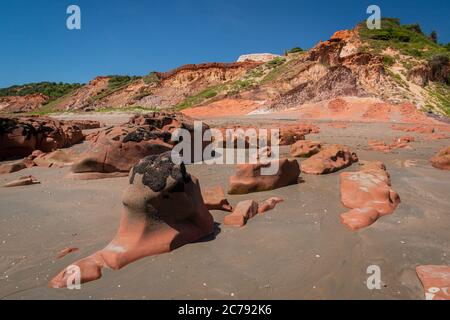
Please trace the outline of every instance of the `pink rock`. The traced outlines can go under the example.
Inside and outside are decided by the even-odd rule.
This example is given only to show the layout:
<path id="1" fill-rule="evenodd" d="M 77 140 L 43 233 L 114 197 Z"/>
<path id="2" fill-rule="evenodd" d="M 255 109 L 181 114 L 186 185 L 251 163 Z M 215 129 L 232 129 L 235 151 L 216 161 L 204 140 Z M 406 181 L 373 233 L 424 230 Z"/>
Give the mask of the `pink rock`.
<path id="1" fill-rule="evenodd" d="M 276 206 L 278 204 L 284 201 L 284 199 L 277 197 L 273 197 L 259 204 L 258 213 L 261 214 L 274 209 Z"/>
<path id="2" fill-rule="evenodd" d="M 439 151 L 431 160 L 433 167 L 443 170 L 450 170 L 450 146 Z"/>
<path id="3" fill-rule="evenodd" d="M 341 183 L 341 200 L 344 206 L 353 210 L 341 215 L 341 221 L 352 230 L 356 230 L 370 226 L 382 216 L 393 213 L 400 202 L 400 198 L 396 192 L 391 187 L 390 178 L 383 163 L 379 162 L 372 162 L 365 165 L 357 172 L 342 173 L 340 177 Z"/>
<path id="4" fill-rule="evenodd" d="M 350 151 L 350 150 L 347 146 L 337 145 L 331 145 L 326 147 L 321 151 L 317 154 L 306 160 L 301 163 L 301 167 L 302 171 L 308 174 L 316 174 L 316 175 L 332 173 L 338 171 L 347 167 L 358 161 L 358 158 L 356 154 Z"/>
<path id="5" fill-rule="evenodd" d="M 291 146 L 291 148 L 290 152 L 292 157 L 301 157 L 308 158 L 318 153 L 319 153 L 322 148 L 321 142 L 313 141 L 299 141 L 297 142 Z"/>
<path id="6" fill-rule="evenodd" d="M 243 201 L 237 204 L 232 214 L 225 217 L 224 221 L 224 225 L 241 227 L 245 225 L 248 220 L 252 218 L 258 214 L 258 205 L 255 201 L 247 200 L 248 201 Z"/>
<path id="7" fill-rule="evenodd" d="M 450 300 L 450 266 L 439 266 L 429 265 L 427 266 L 420 266 L 416 268 L 416 272 L 424 288 L 426 300 Z"/>

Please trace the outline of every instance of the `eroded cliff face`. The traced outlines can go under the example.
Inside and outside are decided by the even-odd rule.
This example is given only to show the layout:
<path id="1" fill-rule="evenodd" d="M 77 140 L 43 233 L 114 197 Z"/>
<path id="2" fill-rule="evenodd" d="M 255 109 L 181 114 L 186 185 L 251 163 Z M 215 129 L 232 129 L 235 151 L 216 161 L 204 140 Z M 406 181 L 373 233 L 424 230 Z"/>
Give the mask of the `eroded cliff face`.
<path id="1" fill-rule="evenodd" d="M 121 108 L 129 106 L 139 106 L 151 108 L 167 108 L 178 104 L 188 97 L 196 94 L 204 90 L 209 87 L 219 85 L 227 82 L 236 80 L 243 76 L 248 70 L 254 68 L 260 64 L 256 62 L 244 62 L 240 63 L 209 63 L 193 65 L 186 65 L 169 72 L 161 73 L 154 73 L 151 79 L 144 78 L 137 78 L 122 86 L 112 89 L 109 83 L 111 79 L 110 77 L 97 77 L 88 84 L 78 90 L 69 97 L 62 99 L 55 104 L 55 109 L 60 110 L 82 110 L 87 111 L 106 108 Z"/>
<path id="2" fill-rule="evenodd" d="M 68 111 L 76 111 L 83 110 L 88 108 L 95 103 L 95 99 L 103 92 L 107 90 L 110 77 L 97 77 L 86 85 L 75 91 L 74 93 L 55 102 L 54 107 L 55 110 Z"/>
<path id="3" fill-rule="evenodd" d="M 159 107 L 163 108 L 177 105 L 183 101 L 188 97 L 198 94 L 208 88 L 235 81 L 241 78 L 251 69 L 257 67 L 261 63 L 253 62 L 241 62 L 228 64 L 222 63 L 213 63 L 194 65 L 187 65 L 167 73 L 163 73 L 159 74 L 160 83 L 151 91 L 153 93 L 136 102 L 137 104 L 152 107 Z"/>
<path id="4" fill-rule="evenodd" d="M 19 96 L 12 96 L 0 97 L 0 112 L 5 113 L 31 112 L 37 110 L 42 107 L 42 105 L 48 101 L 49 97 L 45 95 L 41 94 L 29 94 L 31 95 Z"/>
<path id="5" fill-rule="evenodd" d="M 210 63 L 186 65 L 168 72 L 155 72 L 143 77 L 134 77 L 122 83 L 113 77 L 97 77 L 89 83 L 71 94 L 51 103 L 51 109 L 58 111 L 89 111 L 101 109 L 116 109 L 137 106 L 146 108 L 163 109 L 177 106 L 181 109 L 200 106 L 204 109 L 211 105 L 217 108 L 222 100 L 224 106 L 235 100 L 237 106 L 242 102 L 246 105 L 252 104 L 258 109 L 251 112 L 267 112 L 298 108 L 306 104 L 312 104 L 344 97 L 374 98 L 393 104 L 411 103 L 419 109 L 427 106 L 437 113 L 445 114 L 441 100 L 450 91 L 439 92 L 440 84 L 450 79 L 450 63 L 445 61 L 430 62 L 413 56 L 407 56 L 389 47 L 377 53 L 366 40 L 361 40 L 360 26 L 352 30 L 337 31 L 329 40 L 319 43 L 309 51 L 288 54 L 284 57 L 278 56 L 271 60 L 266 55 L 262 61 L 247 61 L 233 63 Z M 28 98 L 0 99 L 0 110 L 32 111 L 40 108 L 42 97 Z"/>
<path id="6" fill-rule="evenodd" d="M 306 103 L 312 103 L 336 98 L 342 96 L 371 97 L 378 97 L 385 99 L 392 97 L 392 93 L 397 88 L 386 73 L 381 57 L 360 51 L 362 44 L 355 30 L 337 31 L 328 41 L 322 42 L 301 57 L 287 62 L 291 71 L 281 74 L 266 86 L 273 86 L 274 83 L 278 83 L 279 92 L 268 103 L 268 108 L 276 110 L 294 108 Z"/>

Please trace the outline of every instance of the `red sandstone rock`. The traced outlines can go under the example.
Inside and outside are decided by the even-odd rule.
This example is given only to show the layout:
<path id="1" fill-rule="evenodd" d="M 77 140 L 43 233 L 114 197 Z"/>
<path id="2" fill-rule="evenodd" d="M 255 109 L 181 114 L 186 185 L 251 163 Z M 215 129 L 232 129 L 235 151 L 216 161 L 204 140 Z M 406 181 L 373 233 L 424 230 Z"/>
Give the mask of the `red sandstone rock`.
<path id="1" fill-rule="evenodd" d="M 271 129 L 279 129 L 279 145 L 284 146 L 291 145 L 298 141 L 305 140 L 305 135 L 313 133 L 319 133 L 320 129 L 316 126 L 311 124 L 301 124 L 291 125 L 281 124 L 278 126 L 272 126 L 265 128 L 267 131 L 267 144 L 270 146 L 272 142 L 270 132 Z M 231 145 L 235 148 L 242 146 L 245 148 L 255 147 L 258 145 L 253 143 L 249 136 L 250 134 L 249 128 L 253 132 L 252 136 L 259 137 L 260 132 L 258 127 L 233 126 L 235 127 L 220 128 L 224 141 L 217 141 L 218 145 L 224 148 L 228 147 L 226 143 L 227 135 L 227 130 L 233 133 L 229 138 L 233 143 Z"/>
<path id="2" fill-rule="evenodd" d="M 248 220 L 252 218 L 258 214 L 258 205 L 255 201 L 247 200 L 248 201 L 243 201 L 237 204 L 232 214 L 225 217 L 224 221 L 224 225 L 241 227 L 245 225 Z"/>
<path id="3" fill-rule="evenodd" d="M 237 205 L 232 214 L 229 215 L 224 218 L 224 225 L 231 226 L 241 227 L 245 225 L 250 215 L 254 216 L 255 214 L 255 210 L 254 205 L 256 205 L 256 214 L 257 212 L 257 205 L 255 202 L 251 201 L 244 201 L 246 202 L 241 202 Z M 249 212 L 249 211 L 253 211 L 254 212 Z"/>
<path id="4" fill-rule="evenodd" d="M 435 131 L 434 127 L 426 125 L 418 126 L 409 126 L 397 125 L 393 125 L 392 128 L 394 130 L 409 132 L 413 132 L 425 134 L 433 134 Z"/>
<path id="5" fill-rule="evenodd" d="M 274 190 L 279 188 L 298 183 L 298 178 L 300 174 L 300 170 L 297 160 L 282 159 L 276 161 L 279 163 L 272 162 L 253 164 L 248 164 L 238 165 L 235 175 L 229 178 L 229 194 L 245 194 L 255 192 Z M 261 169 L 270 167 L 278 164 L 278 172 L 274 175 L 261 175 Z"/>
<path id="6" fill-rule="evenodd" d="M 187 173 L 184 165 L 176 165 L 171 161 L 170 152 L 159 155 L 150 156 L 142 160 L 130 171 L 129 184 L 122 198 L 123 205 L 122 216 L 118 232 L 108 246 L 88 257 L 74 263 L 81 271 L 81 282 L 83 283 L 99 279 L 102 275 L 102 268 L 108 268 L 118 270 L 133 262 L 145 257 L 169 252 L 189 243 L 195 242 L 213 232 L 214 223 L 213 218 L 204 204 L 199 183 L 197 179 Z M 63 288 L 67 286 L 67 282 L 70 275 L 68 267 L 56 276 L 48 285 L 53 288 Z"/>
<path id="7" fill-rule="evenodd" d="M 426 300 L 450 300 L 450 266 L 437 266 L 429 265 L 427 266 L 420 266 L 416 268 L 417 274 L 424 288 Z"/>
<path id="8" fill-rule="evenodd" d="M 259 204 L 258 213 L 261 214 L 274 209 L 276 206 L 278 204 L 284 201 L 284 199 L 277 197 L 273 197 Z"/>
<path id="9" fill-rule="evenodd" d="M 388 145 L 384 142 L 376 140 L 370 140 L 368 141 L 369 147 L 370 150 L 383 152 L 388 153 L 392 151 L 397 149 L 410 148 L 408 144 L 415 141 L 415 138 L 411 136 L 402 136 L 404 137 L 397 138 L 392 144 Z"/>
<path id="10" fill-rule="evenodd" d="M 302 171 L 308 174 L 327 174 L 335 172 L 345 168 L 351 165 L 356 162 L 358 162 L 358 158 L 356 154 L 350 151 L 350 150 L 347 146 L 337 145 L 331 145 L 325 147 L 322 151 L 301 163 L 301 167 Z"/>
<path id="11" fill-rule="evenodd" d="M 62 150 L 58 150 L 47 154 L 42 154 L 33 159 L 33 161 L 36 165 L 36 166 L 49 168 L 50 167 L 58 167 L 71 166 L 74 162 L 74 157 L 66 152 Z"/>
<path id="12" fill-rule="evenodd" d="M 426 140 L 438 140 L 449 139 L 449 136 L 447 134 L 439 133 L 437 134 L 431 134 L 426 137 Z"/>
<path id="13" fill-rule="evenodd" d="M 26 164 L 22 161 L 16 161 L 16 162 L 4 164 L 0 165 L 0 174 L 7 174 L 17 172 L 27 168 Z"/>
<path id="14" fill-rule="evenodd" d="M 431 160 L 432 166 L 438 169 L 445 170 L 450 170 L 450 146 L 439 151 Z"/>
<path id="15" fill-rule="evenodd" d="M 191 133 L 192 139 L 192 146 L 194 146 L 194 131 L 193 122 L 189 119 L 179 114 L 153 113 L 152 114 L 140 115 L 131 118 L 128 124 L 102 130 L 90 137 L 90 148 L 81 154 L 72 167 L 72 174 L 69 176 L 76 179 L 97 179 L 109 177 L 126 176 L 132 167 L 139 162 L 139 160 L 147 156 L 161 154 L 172 149 L 178 143 L 171 140 L 171 136 L 173 131 L 179 128 L 187 129 Z M 203 130 L 208 129 L 205 124 Z M 207 145 L 203 143 L 203 148 Z"/>
<path id="16" fill-rule="evenodd" d="M 356 230 L 370 226 L 382 216 L 393 213 L 400 202 L 400 198 L 396 192 L 392 190 L 389 176 L 384 165 L 380 162 L 372 162 L 365 165 L 357 172 L 342 173 L 340 177 L 341 183 L 341 200 L 344 206 L 353 210 L 341 215 L 341 221 L 352 230 Z"/>
<path id="17" fill-rule="evenodd" d="M 46 117 L 30 117 L 28 118 L 0 118 L 0 159 L 7 159 L 13 157 L 22 157 L 30 155 L 35 150 L 41 150 L 44 152 L 50 152 L 62 148 L 71 146 L 82 141 L 84 137 L 81 130 L 77 127 L 65 122 Z"/>
<path id="18" fill-rule="evenodd" d="M 322 148 L 322 146 L 321 142 L 313 141 L 299 141 L 297 142 L 291 146 L 291 148 L 290 152 L 292 157 L 301 157 L 308 158 L 318 153 L 319 153 Z"/>
<path id="19" fill-rule="evenodd" d="M 70 124 L 77 127 L 82 130 L 88 130 L 100 128 L 104 126 L 101 122 L 92 120 L 70 120 L 65 122 L 70 123 Z"/>
<path id="20" fill-rule="evenodd" d="M 26 186 L 40 183 L 35 177 L 31 176 L 26 176 L 10 182 L 4 185 L 4 187 L 13 187 Z"/>
<path id="21" fill-rule="evenodd" d="M 232 212 L 232 207 L 229 203 L 225 196 L 224 189 L 220 186 L 214 186 L 214 187 L 203 190 L 202 193 L 205 204 L 209 211 L 210 210 L 218 210 Z"/>

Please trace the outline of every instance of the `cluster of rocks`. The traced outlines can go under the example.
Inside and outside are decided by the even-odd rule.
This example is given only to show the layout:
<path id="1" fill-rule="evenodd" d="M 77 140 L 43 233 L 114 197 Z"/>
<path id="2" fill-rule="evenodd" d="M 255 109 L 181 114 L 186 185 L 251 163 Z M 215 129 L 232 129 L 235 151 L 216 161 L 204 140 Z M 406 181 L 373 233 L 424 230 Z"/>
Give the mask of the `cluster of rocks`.
<path id="1" fill-rule="evenodd" d="M 230 144 L 234 148 L 254 148 L 258 147 L 257 143 L 258 143 L 257 139 L 260 135 L 264 137 L 268 146 L 272 146 L 272 141 L 271 129 L 280 129 L 278 137 L 279 141 L 277 141 L 279 146 L 288 146 L 300 141 L 305 140 L 305 136 L 311 134 L 316 134 L 320 132 L 320 130 L 317 126 L 310 124 L 298 124 L 296 125 L 285 125 L 275 128 L 265 128 L 266 131 L 262 134 L 259 129 L 255 129 L 254 127 L 239 126 L 235 126 L 224 128 L 219 128 L 222 134 L 223 140 L 215 141 L 216 146 L 223 148 L 229 148 Z M 247 134 L 252 133 L 254 134 Z"/>
<path id="2" fill-rule="evenodd" d="M 193 120 L 181 114 L 165 113 L 159 113 L 158 112 L 142 115 L 137 115 L 131 118 L 126 124 L 107 128 L 97 132 L 87 137 L 90 144 L 89 148 L 80 155 L 72 167 L 72 172 L 71 177 L 77 179 L 96 179 L 108 177 L 126 176 L 132 167 L 145 157 L 152 155 L 158 155 L 171 150 L 179 143 L 172 140 L 172 133 L 178 129 L 187 129 L 191 135 L 192 148 L 195 144 L 194 125 Z M 202 141 L 202 150 L 209 144 Z M 203 132 L 209 128 L 205 125 L 203 125 Z"/>
<path id="3" fill-rule="evenodd" d="M 259 203 L 251 199 L 238 202 L 235 207 L 230 204 L 221 185 L 202 190 L 197 178 L 188 173 L 184 164 L 174 164 L 170 151 L 179 143 L 172 140 L 172 133 L 179 128 L 188 130 L 194 143 L 194 125 L 192 120 L 180 114 L 154 113 L 132 117 L 126 124 L 101 130 L 88 136 L 90 147 L 78 157 L 59 149 L 84 140 L 82 129 L 97 128 L 97 123 L 75 123 L 39 118 L 5 120 L 1 122 L 1 135 L 8 143 L 1 146 L 4 157 L 25 156 L 23 160 L 0 166 L 0 173 L 11 172 L 33 166 L 48 167 L 72 165 L 72 176 L 84 179 L 129 175 L 128 186 L 122 198 L 122 216 L 118 232 L 114 238 L 104 249 L 76 262 L 52 279 L 49 285 L 55 288 L 65 287 L 74 265 L 81 269 L 81 282 L 88 282 L 101 278 L 104 267 L 117 270 L 141 258 L 168 252 L 187 244 L 197 241 L 214 233 L 214 220 L 209 210 L 218 210 L 229 213 L 224 217 L 224 226 L 243 227 L 253 218 L 275 208 L 284 199 L 273 197 Z M 300 174 L 330 174 L 346 168 L 359 161 L 357 156 L 348 146 L 304 140 L 306 135 L 318 131 L 312 125 L 287 127 L 281 131 L 282 143 L 289 146 L 292 158 L 307 158 L 300 162 L 296 159 L 286 158 L 270 161 L 259 160 L 256 164 L 245 164 L 236 166 L 236 173 L 229 178 L 228 195 L 240 195 L 273 190 L 298 183 Z M 384 215 L 392 214 L 400 203 L 400 197 L 392 188 L 389 174 L 382 162 L 363 163 L 358 171 L 341 173 L 340 178 L 341 201 L 350 211 L 341 215 L 341 222 L 353 231 L 370 226 Z M 441 280 L 432 277 L 439 266 L 424 266 L 416 270 L 425 288 Z M 440 151 L 432 160 L 433 167 L 450 170 L 450 147 Z M 415 139 L 411 137 L 402 137 L 391 145 L 371 144 L 380 150 L 404 147 Z M 25 186 L 40 183 L 34 176 L 27 176 L 8 183 L 5 187 Z M 59 259 L 79 248 L 67 248 L 58 253 Z M 263 169 L 278 168 L 274 174 L 264 175 Z M 202 142 L 202 149 L 208 145 Z M 205 125 L 202 130 L 209 129 Z"/>
<path id="4" fill-rule="evenodd" d="M 46 117 L 38 117 L 8 118 L 2 117 L 0 120 L 0 160 L 4 160 L 12 158 L 25 157 L 29 155 L 36 150 L 40 150 L 45 153 L 54 151 L 62 148 L 69 147 L 84 140 L 84 136 L 81 129 L 76 125 L 70 122 L 62 121 Z"/>
<path id="5" fill-rule="evenodd" d="M 374 140 L 370 140 L 368 141 L 369 149 L 373 151 L 377 151 L 381 152 L 388 153 L 394 150 L 400 149 L 411 148 L 409 145 L 410 143 L 415 141 L 415 138 L 411 136 L 402 136 L 404 137 L 397 138 L 393 143 L 389 144 L 386 143 L 382 141 Z"/>
<path id="6" fill-rule="evenodd" d="M 63 150 L 57 150 L 49 153 L 45 153 L 39 150 L 34 150 L 31 155 L 20 160 L 0 165 L 0 175 L 5 174 L 12 173 L 36 166 L 39 167 L 49 168 L 52 167 L 60 167 L 69 166 L 73 164 L 76 157 L 70 153 Z"/>

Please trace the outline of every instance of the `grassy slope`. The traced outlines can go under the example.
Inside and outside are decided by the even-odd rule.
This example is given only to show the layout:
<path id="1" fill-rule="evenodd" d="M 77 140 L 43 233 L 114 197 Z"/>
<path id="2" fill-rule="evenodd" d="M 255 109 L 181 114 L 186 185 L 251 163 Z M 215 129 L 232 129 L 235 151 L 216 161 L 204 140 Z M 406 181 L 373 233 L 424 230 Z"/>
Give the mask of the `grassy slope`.
<path id="1" fill-rule="evenodd" d="M 81 87 L 83 85 L 78 83 L 72 84 L 65 83 L 43 82 L 38 83 L 33 83 L 22 85 L 17 85 L 6 88 L 0 89 L 0 96 L 22 96 L 39 93 L 45 95 L 49 97 L 51 101 L 55 100 Z"/>
<path id="2" fill-rule="evenodd" d="M 359 25 L 359 33 L 361 38 L 367 45 L 362 49 L 377 54 L 381 54 L 386 48 L 391 48 L 399 52 L 403 55 L 412 58 L 398 61 L 399 57 L 394 57 L 384 56 L 384 62 L 387 68 L 398 62 L 402 63 L 406 70 L 409 70 L 418 64 L 413 61 L 425 64 L 437 56 L 446 56 L 450 58 L 450 49 L 449 45 L 444 46 L 434 42 L 429 37 L 422 33 L 420 25 L 402 25 L 399 19 L 387 18 L 382 20 L 382 28 L 379 30 L 369 30 L 364 22 Z M 432 109 L 433 105 L 449 116 L 450 116 L 450 86 L 445 83 L 429 84 L 425 89 L 429 93 L 430 101 L 426 109 Z M 397 75 L 392 73 L 395 79 Z"/>

